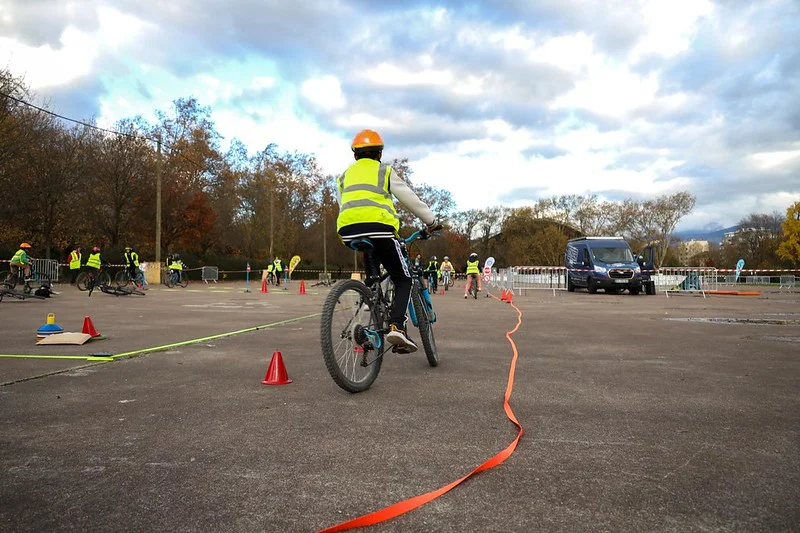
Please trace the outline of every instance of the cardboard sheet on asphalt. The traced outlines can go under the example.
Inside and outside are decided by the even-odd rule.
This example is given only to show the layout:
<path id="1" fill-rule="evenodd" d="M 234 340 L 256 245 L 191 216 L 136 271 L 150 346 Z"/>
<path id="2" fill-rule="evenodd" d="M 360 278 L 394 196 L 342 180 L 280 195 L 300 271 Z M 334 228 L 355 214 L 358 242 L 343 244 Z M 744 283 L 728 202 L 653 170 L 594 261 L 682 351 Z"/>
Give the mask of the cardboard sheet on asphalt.
<path id="1" fill-rule="evenodd" d="M 65 332 L 47 336 L 38 341 L 36 345 L 81 345 L 83 344 L 92 338 L 88 333 L 79 333 Z"/>

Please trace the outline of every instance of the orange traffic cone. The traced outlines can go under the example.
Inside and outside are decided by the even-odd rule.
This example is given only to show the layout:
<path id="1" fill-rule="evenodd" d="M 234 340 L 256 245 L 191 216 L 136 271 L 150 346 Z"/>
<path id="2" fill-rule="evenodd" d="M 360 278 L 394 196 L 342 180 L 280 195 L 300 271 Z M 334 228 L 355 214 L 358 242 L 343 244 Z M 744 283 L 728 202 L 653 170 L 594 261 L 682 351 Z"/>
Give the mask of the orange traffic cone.
<path id="1" fill-rule="evenodd" d="M 501 292 L 500 301 L 506 302 L 506 296 L 507 294 L 505 289 L 501 289 Z"/>
<path id="2" fill-rule="evenodd" d="M 506 303 L 507 303 L 511 304 L 513 300 L 513 292 L 512 290 L 508 290 L 506 294 Z"/>
<path id="3" fill-rule="evenodd" d="M 88 334 L 94 339 L 104 338 L 95 328 L 89 315 L 85 316 L 82 331 L 83 334 Z"/>
<path id="4" fill-rule="evenodd" d="M 300 282 L 299 293 L 300 295 L 304 295 L 306 294 L 306 290 L 304 282 L 304 280 L 301 280 Z"/>
<path id="5" fill-rule="evenodd" d="M 440 290 L 439 294 L 442 295 L 446 294 L 445 293 L 445 290 L 444 289 L 440 289 Z"/>
<path id="6" fill-rule="evenodd" d="M 266 374 L 262 384 L 269 385 L 280 385 L 292 383 L 292 381 L 289 377 L 283 362 L 282 356 L 280 351 L 275 351 L 273 355 Z"/>
<path id="7" fill-rule="evenodd" d="M 268 293 L 267 282 L 267 280 L 263 278 L 261 288 L 261 293 Z"/>

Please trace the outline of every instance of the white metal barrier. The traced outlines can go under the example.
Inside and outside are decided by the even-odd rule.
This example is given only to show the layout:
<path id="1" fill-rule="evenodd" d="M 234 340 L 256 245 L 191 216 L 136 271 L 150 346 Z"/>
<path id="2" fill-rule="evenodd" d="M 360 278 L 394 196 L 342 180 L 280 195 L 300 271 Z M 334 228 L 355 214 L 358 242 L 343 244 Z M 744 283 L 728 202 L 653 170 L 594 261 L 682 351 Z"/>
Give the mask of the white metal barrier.
<path id="1" fill-rule="evenodd" d="M 787 290 L 793 290 L 796 286 L 797 280 L 797 276 L 793 275 L 780 275 L 780 284 L 779 289 L 782 291 Z"/>
<path id="2" fill-rule="evenodd" d="M 218 280 L 219 274 L 219 270 L 217 266 L 203 266 L 201 273 L 201 278 L 207 285 L 209 281 L 213 281 L 215 284 Z"/>
<path id="3" fill-rule="evenodd" d="M 45 275 L 49 278 L 51 282 L 60 282 L 60 272 L 59 263 L 57 260 L 37 258 L 39 259 L 31 259 L 31 267 L 37 272 Z"/>

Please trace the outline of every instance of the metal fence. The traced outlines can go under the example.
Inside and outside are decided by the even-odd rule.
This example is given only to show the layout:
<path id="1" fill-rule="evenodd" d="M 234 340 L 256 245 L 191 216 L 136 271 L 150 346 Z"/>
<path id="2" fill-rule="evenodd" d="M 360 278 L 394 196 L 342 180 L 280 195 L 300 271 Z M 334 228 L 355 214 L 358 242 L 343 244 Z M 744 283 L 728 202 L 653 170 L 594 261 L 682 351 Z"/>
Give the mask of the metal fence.
<path id="1" fill-rule="evenodd" d="M 217 266 L 203 266 L 201 273 L 201 280 L 208 284 L 209 281 L 217 282 L 219 278 L 219 270 Z"/>
<path id="2" fill-rule="evenodd" d="M 60 273 L 59 262 L 56 260 L 38 258 L 40 259 L 32 259 L 31 264 L 32 267 L 35 271 L 45 275 L 49 278 L 51 282 L 55 283 L 60 281 Z"/>

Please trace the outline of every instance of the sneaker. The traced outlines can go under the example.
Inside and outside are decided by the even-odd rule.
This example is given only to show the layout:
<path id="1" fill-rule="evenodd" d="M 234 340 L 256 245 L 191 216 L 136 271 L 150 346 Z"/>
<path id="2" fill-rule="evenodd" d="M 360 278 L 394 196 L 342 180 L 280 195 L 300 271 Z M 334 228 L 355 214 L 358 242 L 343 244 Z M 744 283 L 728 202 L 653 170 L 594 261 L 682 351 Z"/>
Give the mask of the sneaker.
<path id="1" fill-rule="evenodd" d="M 387 342 L 397 347 L 398 351 L 403 350 L 401 353 L 412 353 L 417 351 L 418 349 L 417 345 L 409 338 L 404 328 L 393 324 L 390 325 L 390 329 L 385 338 Z"/>
<path id="2" fill-rule="evenodd" d="M 465 294 L 464 297 L 464 299 L 467 299 L 468 297 L 469 296 Z"/>

